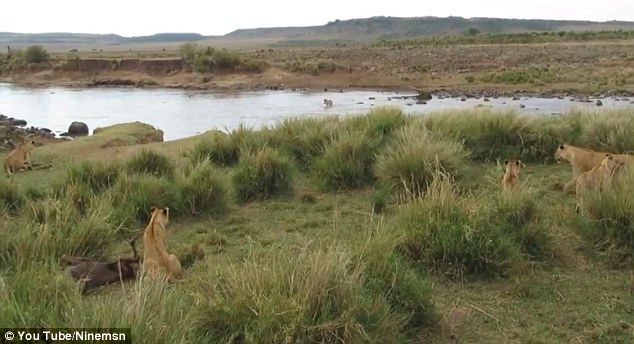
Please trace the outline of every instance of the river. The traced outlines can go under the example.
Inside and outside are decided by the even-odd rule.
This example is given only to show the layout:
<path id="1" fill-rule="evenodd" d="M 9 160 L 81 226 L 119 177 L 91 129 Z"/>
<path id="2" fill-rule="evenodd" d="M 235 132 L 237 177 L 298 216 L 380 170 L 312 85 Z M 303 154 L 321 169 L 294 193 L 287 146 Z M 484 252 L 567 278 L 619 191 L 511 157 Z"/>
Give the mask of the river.
<path id="1" fill-rule="evenodd" d="M 488 100 L 469 98 L 464 101 L 456 98 L 434 98 L 425 104 L 416 104 L 415 100 L 401 98 L 416 94 L 411 92 L 350 91 L 305 92 L 279 91 L 242 91 L 226 92 L 173 89 L 108 88 L 24 87 L 12 84 L 0 84 L 0 114 L 26 120 L 29 126 L 49 128 L 58 134 L 66 131 L 73 120 L 87 123 L 91 131 L 95 128 L 125 122 L 140 121 L 154 126 L 164 131 L 164 140 L 168 141 L 191 136 L 211 129 L 232 130 L 242 123 L 254 128 L 274 124 L 284 118 L 302 116 L 352 115 L 366 113 L 373 107 L 386 105 L 399 106 L 408 114 L 422 114 L 440 110 L 474 108 L 480 104 L 500 110 L 515 109 L 520 113 L 539 114 L 559 114 L 575 108 L 598 108 L 594 102 L 578 102 L 566 97 L 562 99 L 554 98 L 523 97 L 519 100 L 503 97 Z M 603 98 L 603 108 L 634 107 L 629 100 L 620 100 L 613 98 Z M 323 102 L 325 98 L 333 100 L 333 108 L 323 108 Z"/>

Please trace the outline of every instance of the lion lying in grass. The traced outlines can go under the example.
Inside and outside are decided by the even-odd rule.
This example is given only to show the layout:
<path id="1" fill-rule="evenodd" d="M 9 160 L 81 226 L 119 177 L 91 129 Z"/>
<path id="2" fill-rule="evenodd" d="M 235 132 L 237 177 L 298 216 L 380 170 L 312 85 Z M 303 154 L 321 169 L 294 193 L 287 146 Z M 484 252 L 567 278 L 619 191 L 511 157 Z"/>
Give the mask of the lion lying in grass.
<path id="1" fill-rule="evenodd" d="M 143 266 L 144 272 L 152 277 L 156 277 L 158 273 L 164 273 L 169 282 L 176 282 L 182 273 L 182 267 L 177 257 L 173 254 L 169 254 L 165 246 L 166 236 L 166 227 L 169 222 L 169 208 L 167 207 L 160 209 L 156 207 L 150 207 L 151 218 L 145 230 L 143 238 L 144 240 L 144 253 Z"/>
<path id="2" fill-rule="evenodd" d="M 26 139 L 21 143 L 13 150 L 8 154 L 4 162 L 4 168 L 8 178 L 11 178 L 13 173 L 18 170 L 22 171 L 26 169 L 32 169 L 31 153 L 36 143 L 31 139 Z"/>
<path id="3" fill-rule="evenodd" d="M 577 178 L 583 173 L 589 171 L 600 164 L 608 153 L 604 152 L 598 152 L 590 149 L 582 148 L 568 144 L 561 144 L 557 149 L 554 156 L 557 162 L 566 161 L 570 162 L 572 168 L 573 176 L 569 182 L 565 184 L 563 188 L 564 192 L 570 192 L 575 185 Z M 612 154 L 617 158 L 627 164 L 631 163 L 634 159 L 634 156 L 622 154 Z"/>
<path id="4" fill-rule="evenodd" d="M 140 259 L 135 247 L 135 239 L 130 242 L 134 256 L 134 258 L 120 258 L 113 262 L 107 263 L 96 261 L 89 258 L 76 256 L 63 256 L 62 261 L 65 265 L 65 270 L 75 279 L 82 283 L 81 291 L 83 295 L 89 290 L 101 286 L 130 279 L 134 279 L 140 263 Z"/>
<path id="5" fill-rule="evenodd" d="M 577 202 L 575 211 L 580 212 L 583 206 L 582 201 L 584 190 L 590 190 L 594 192 L 601 192 L 604 185 L 612 179 L 614 175 L 620 172 L 625 165 L 625 162 L 618 157 L 618 155 L 608 153 L 604 155 L 604 159 L 597 165 L 590 170 L 579 175 L 576 182 L 576 196 Z"/>

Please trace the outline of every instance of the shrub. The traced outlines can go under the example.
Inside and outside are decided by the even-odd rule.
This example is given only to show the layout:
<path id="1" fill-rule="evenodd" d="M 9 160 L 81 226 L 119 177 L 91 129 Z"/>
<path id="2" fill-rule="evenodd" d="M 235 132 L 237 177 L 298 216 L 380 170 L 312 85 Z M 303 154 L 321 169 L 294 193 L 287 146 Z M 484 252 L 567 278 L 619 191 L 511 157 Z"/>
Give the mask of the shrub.
<path id="1" fill-rule="evenodd" d="M 634 260 L 634 205 L 631 196 L 634 191 L 634 171 L 628 169 L 616 177 L 600 192 L 584 191 L 582 195 L 584 199 L 584 212 L 587 216 L 584 225 L 580 227 L 583 234 L 596 248 L 607 259 L 615 266 L 630 265 Z"/>
<path id="2" fill-rule="evenodd" d="M 395 141 L 379 152 L 375 168 L 375 174 L 388 190 L 396 192 L 399 197 L 414 197 L 425 191 L 429 183 L 431 183 L 436 171 L 441 170 L 456 178 L 462 177 L 469 155 L 461 143 L 431 132 L 418 123 L 399 129 L 395 135 Z"/>
<path id="3" fill-rule="evenodd" d="M 213 54 L 213 59 L 215 64 L 218 68 L 225 69 L 234 69 L 239 66 L 240 66 L 241 62 L 241 58 L 238 52 L 230 51 L 224 49 L 222 50 L 215 50 Z"/>
<path id="4" fill-rule="evenodd" d="M 227 208 L 227 190 L 225 186 L 225 182 L 220 176 L 218 171 L 214 168 L 206 161 L 202 161 L 194 166 L 192 170 L 190 171 L 179 180 L 178 187 L 180 189 L 183 212 L 190 215 L 195 216 L 201 214 L 221 214 L 225 212 Z"/>
<path id="5" fill-rule="evenodd" d="M 127 160 L 126 166 L 128 172 L 151 175 L 158 177 L 174 177 L 175 166 L 171 159 L 167 156 L 150 149 L 145 149 L 145 148 Z"/>
<path id="6" fill-rule="evenodd" d="M 470 198 L 460 198 L 448 175 L 437 174 L 426 193 L 413 202 L 403 206 L 397 216 L 397 225 L 406 234 L 400 244 L 400 248 L 409 261 L 420 264 L 431 272 L 454 279 L 463 279 L 469 276 L 488 277 L 507 276 L 521 257 L 518 248 L 494 226 L 489 225 L 486 218 L 479 217 L 476 201 Z"/>
<path id="7" fill-rule="evenodd" d="M 28 63 L 36 63 L 45 62 L 49 57 L 49 55 L 47 51 L 42 46 L 36 45 L 32 45 L 34 46 L 30 46 L 26 49 L 24 57 Z"/>
<path id="8" fill-rule="evenodd" d="M 268 147 L 264 147 L 256 151 L 247 153 L 237 166 L 233 174 L 233 183 L 236 194 L 237 200 L 241 202 L 246 202 L 252 200 L 261 200 L 290 193 L 292 191 L 293 171 L 293 166 L 290 160 Z"/>
<path id="9" fill-rule="evenodd" d="M 357 188 L 364 186 L 374 180 L 372 166 L 375 160 L 375 151 L 378 143 L 368 135 L 367 131 L 355 132 L 347 131 L 342 133 L 339 137 L 326 146 L 323 154 L 315 162 L 315 167 L 314 172 L 324 189 L 329 190 L 333 190 Z"/>
<path id="10" fill-rule="evenodd" d="M 191 153 L 190 157 L 193 163 L 197 163 L 208 159 L 212 163 L 222 166 L 228 166 L 236 164 L 239 160 L 240 152 L 240 148 L 236 141 L 226 134 L 221 132 L 214 132 L 211 136 L 201 139 L 194 147 Z"/>
<path id="11" fill-rule="evenodd" d="M 197 56 L 193 59 L 192 66 L 192 70 L 197 73 L 209 73 L 213 72 L 215 67 L 215 63 L 212 57 L 208 56 Z"/>
<path id="12" fill-rule="evenodd" d="M 264 61 L 256 59 L 248 59 L 242 66 L 242 70 L 243 70 L 250 73 L 261 73 L 265 71 L 268 67 L 268 65 L 266 61 Z"/>
<path id="13" fill-rule="evenodd" d="M 184 43 L 179 47 L 179 51 L 180 55 L 183 59 L 189 63 L 193 62 L 196 55 L 197 48 L 197 44 L 195 43 Z"/>

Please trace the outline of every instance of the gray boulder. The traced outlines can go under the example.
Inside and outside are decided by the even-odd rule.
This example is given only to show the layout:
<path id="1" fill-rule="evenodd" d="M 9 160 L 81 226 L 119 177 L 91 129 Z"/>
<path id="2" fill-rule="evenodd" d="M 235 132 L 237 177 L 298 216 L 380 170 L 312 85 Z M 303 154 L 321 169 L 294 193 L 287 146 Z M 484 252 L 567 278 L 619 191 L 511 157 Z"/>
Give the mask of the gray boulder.
<path id="1" fill-rule="evenodd" d="M 86 123 L 82 122 L 75 121 L 70 124 L 68 131 L 69 136 L 81 136 L 88 135 L 89 133 L 89 129 Z"/>

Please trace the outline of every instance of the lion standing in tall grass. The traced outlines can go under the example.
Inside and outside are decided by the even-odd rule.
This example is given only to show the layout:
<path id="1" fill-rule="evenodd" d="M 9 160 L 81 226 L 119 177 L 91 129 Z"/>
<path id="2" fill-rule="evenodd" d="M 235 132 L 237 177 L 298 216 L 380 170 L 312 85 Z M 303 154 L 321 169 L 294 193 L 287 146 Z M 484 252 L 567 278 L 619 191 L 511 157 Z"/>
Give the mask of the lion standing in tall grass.
<path id="1" fill-rule="evenodd" d="M 169 254 L 165 246 L 166 236 L 166 227 L 169 222 L 169 208 L 167 207 L 160 209 L 156 207 L 150 207 L 151 218 L 145 230 L 143 238 L 144 242 L 144 251 L 143 268 L 145 272 L 154 277 L 157 272 L 165 272 L 168 282 L 176 282 L 182 273 L 182 267 L 177 257 L 173 254 Z"/>
<path id="2" fill-rule="evenodd" d="M 13 150 L 8 154 L 5 160 L 4 165 L 5 171 L 9 179 L 15 171 L 28 169 L 32 169 L 31 153 L 36 143 L 31 139 L 27 139 L 21 143 Z"/>
<path id="3" fill-rule="evenodd" d="M 613 176 L 622 170 L 625 164 L 623 160 L 616 155 L 607 153 L 599 164 L 594 167 L 589 171 L 583 173 L 577 178 L 576 185 L 576 196 L 577 200 L 576 211 L 579 212 L 582 207 L 582 194 L 584 190 L 601 191 L 606 182 L 609 182 Z"/>
<path id="4" fill-rule="evenodd" d="M 561 144 L 556 151 L 554 155 L 557 162 L 566 161 L 570 162 L 572 168 L 573 176 L 570 181 L 565 184 L 563 188 L 564 192 L 571 191 L 577 180 L 580 175 L 591 170 L 596 166 L 600 165 L 608 153 L 595 151 L 590 149 L 582 148 L 568 144 Z M 621 154 L 612 154 L 621 161 L 627 164 L 634 161 L 634 156 Z"/>

